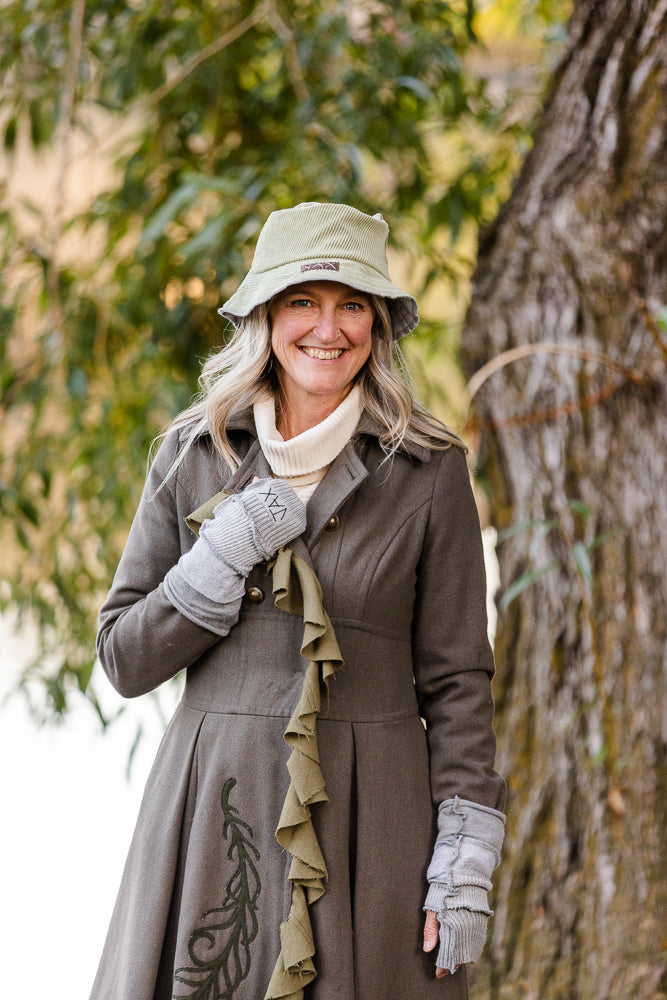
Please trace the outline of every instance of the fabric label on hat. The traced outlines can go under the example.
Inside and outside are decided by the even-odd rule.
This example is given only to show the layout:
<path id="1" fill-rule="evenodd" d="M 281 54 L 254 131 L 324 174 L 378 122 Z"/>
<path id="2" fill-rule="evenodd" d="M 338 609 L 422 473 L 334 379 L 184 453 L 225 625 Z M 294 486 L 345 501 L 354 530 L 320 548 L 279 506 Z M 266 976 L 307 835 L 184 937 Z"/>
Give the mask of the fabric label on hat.
<path id="1" fill-rule="evenodd" d="M 340 263 L 335 261 L 326 261 L 324 262 L 319 262 L 304 264 L 301 267 L 301 272 L 304 272 L 316 270 L 325 270 L 340 271 Z"/>

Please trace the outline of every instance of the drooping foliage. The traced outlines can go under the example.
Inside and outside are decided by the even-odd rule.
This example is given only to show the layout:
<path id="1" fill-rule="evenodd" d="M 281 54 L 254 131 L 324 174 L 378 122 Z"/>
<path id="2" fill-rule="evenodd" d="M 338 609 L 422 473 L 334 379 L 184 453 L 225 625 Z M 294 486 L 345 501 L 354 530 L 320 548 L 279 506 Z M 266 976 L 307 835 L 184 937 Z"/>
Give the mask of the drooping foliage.
<path id="1" fill-rule="evenodd" d="M 442 357 L 455 357 L 455 343 L 441 304 L 445 291 L 468 274 L 471 234 L 494 215 L 527 144 L 525 92 L 475 35 L 484 18 L 498 17 L 499 6 L 520 32 L 543 33 L 565 15 L 564 2 L 486 4 L 476 13 L 472 0 L 382 0 L 297 2 L 110 0 L 17 0 L 3 7 L 3 44 L 0 57 L 1 126 L 7 170 L 0 194 L 0 327 L 2 451 L 0 477 L 1 607 L 16 610 L 38 626 L 39 648 L 24 677 L 39 681 L 37 709 L 63 714 L 70 690 L 85 691 L 100 713 L 91 679 L 96 612 L 117 561 L 141 489 L 149 443 L 194 392 L 200 362 L 225 336 L 215 309 L 246 269 L 258 230 L 270 211 L 306 200 L 342 200 L 385 215 L 391 225 L 396 269 L 415 295 L 427 293 L 425 319 L 411 349 L 430 361 L 422 380 L 435 402 L 443 398 Z M 26 163 L 36 172 L 32 186 L 19 176 Z"/>

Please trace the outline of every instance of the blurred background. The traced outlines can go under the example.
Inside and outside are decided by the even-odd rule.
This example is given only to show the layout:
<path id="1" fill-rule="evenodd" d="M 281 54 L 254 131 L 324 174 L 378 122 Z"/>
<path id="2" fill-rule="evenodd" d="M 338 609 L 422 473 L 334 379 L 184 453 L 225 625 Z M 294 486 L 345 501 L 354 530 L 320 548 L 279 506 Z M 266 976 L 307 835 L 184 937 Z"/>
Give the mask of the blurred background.
<path id="1" fill-rule="evenodd" d="M 0 786 L 4 805 L 0 839 L 9 874 L 2 920 L 3 985 L 9 995 L 30 996 L 26 981 L 45 982 L 53 999 L 88 996 L 148 768 L 178 695 L 178 682 L 130 704 L 115 696 L 94 660 L 96 615 L 113 575 L 142 488 L 150 442 L 195 393 L 201 362 L 227 335 L 216 309 L 247 270 L 257 234 L 270 211 L 308 200 L 339 200 L 385 216 L 391 228 L 391 275 L 419 299 L 422 322 L 403 350 L 421 398 L 466 439 L 487 547 L 496 643 L 499 764 L 510 785 L 508 830 L 489 944 L 473 980 L 473 996 L 533 1000 L 664 998 L 664 796 L 660 796 L 662 675 L 667 647 L 664 541 L 667 524 L 667 340 L 667 108 L 667 12 L 660 0 L 524 0 L 248 2 L 4 0 L 0 33 L 0 442 Z"/>

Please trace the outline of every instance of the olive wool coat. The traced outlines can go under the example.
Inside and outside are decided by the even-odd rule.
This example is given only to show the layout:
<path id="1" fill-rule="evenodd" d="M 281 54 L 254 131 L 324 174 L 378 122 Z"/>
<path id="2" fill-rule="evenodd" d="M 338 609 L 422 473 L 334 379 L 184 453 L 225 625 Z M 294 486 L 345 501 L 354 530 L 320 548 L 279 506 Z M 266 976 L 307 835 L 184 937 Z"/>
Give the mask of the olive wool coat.
<path id="1" fill-rule="evenodd" d="M 494 769 L 491 683 L 493 660 L 486 633 L 485 582 L 480 531 L 463 451 L 455 446 L 438 452 L 413 446 L 386 463 L 372 421 L 364 414 L 354 436 L 331 466 L 307 505 L 307 529 L 289 548 L 315 570 L 345 665 L 332 678 L 317 721 L 317 746 L 328 799 L 312 806 L 312 821 L 327 868 L 326 891 L 310 908 L 317 976 L 304 990 L 304 1000 L 462 1000 L 468 995 L 465 969 L 436 981 L 433 954 L 422 953 L 423 900 L 439 802 L 456 795 L 498 809 L 504 808 L 504 782 Z M 179 448 L 178 435 L 171 432 L 158 451 L 109 596 L 101 612 L 98 651 L 105 670 L 120 694 L 134 698 L 186 668 L 185 693 L 164 737 L 149 779 L 91 1000 L 263 1000 L 281 947 L 280 928 L 290 906 L 289 858 L 274 836 L 290 781 L 283 733 L 301 693 L 303 621 L 275 605 L 266 565 L 257 565 L 249 576 L 238 622 L 224 639 L 184 618 L 166 599 L 161 581 L 195 539 L 184 519 L 219 490 L 240 491 L 255 477 L 271 475 L 248 411 L 227 430 L 243 461 L 233 475 L 217 455 L 207 434 L 199 437 L 174 475 L 159 489 Z"/>

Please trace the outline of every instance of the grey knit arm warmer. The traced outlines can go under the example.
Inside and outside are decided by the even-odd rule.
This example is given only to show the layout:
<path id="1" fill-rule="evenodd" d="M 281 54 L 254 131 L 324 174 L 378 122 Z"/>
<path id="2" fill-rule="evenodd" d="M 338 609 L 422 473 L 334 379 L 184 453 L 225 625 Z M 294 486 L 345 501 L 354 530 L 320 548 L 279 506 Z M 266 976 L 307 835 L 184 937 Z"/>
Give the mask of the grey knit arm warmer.
<path id="1" fill-rule="evenodd" d="M 504 834 L 505 816 L 499 811 L 457 797 L 442 802 L 439 808 L 438 821 L 438 833 L 432 859 L 427 872 L 429 886 L 424 909 L 437 912 L 440 931 L 439 948 L 436 965 L 453 973 L 458 965 L 475 962 L 480 956 L 485 942 L 487 919 L 492 913 L 488 906 L 487 893 L 491 886 L 491 876 L 499 861 Z"/>
<path id="2" fill-rule="evenodd" d="M 307 524 L 305 506 L 286 482 L 278 479 L 264 479 L 251 484 L 242 493 L 230 495 L 214 508 L 214 518 L 205 520 L 193 548 L 182 556 L 177 564 L 171 568 L 164 580 L 164 591 L 170 602 L 188 619 L 221 636 L 227 635 L 237 620 L 245 588 L 245 578 L 256 564 L 270 558 L 284 545 L 302 532 Z"/>

